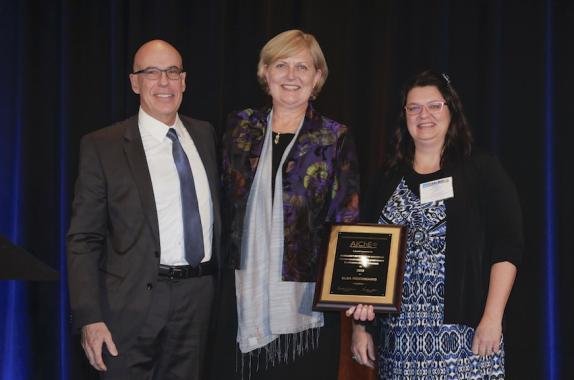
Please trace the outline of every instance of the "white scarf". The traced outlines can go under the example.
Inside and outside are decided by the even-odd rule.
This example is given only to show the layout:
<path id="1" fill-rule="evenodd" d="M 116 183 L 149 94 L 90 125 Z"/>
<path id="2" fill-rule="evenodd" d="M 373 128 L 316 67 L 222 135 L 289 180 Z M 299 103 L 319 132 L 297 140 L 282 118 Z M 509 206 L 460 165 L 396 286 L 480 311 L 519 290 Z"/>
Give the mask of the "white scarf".
<path id="1" fill-rule="evenodd" d="M 295 136 L 284 152 L 275 178 L 274 201 L 272 202 L 271 184 L 272 180 L 272 110 L 268 117 L 267 129 L 257 169 L 247 202 L 241 251 L 241 269 L 235 271 L 238 318 L 238 332 L 237 339 L 241 353 L 250 353 L 263 347 L 267 356 L 267 362 L 286 361 L 290 351 L 293 357 L 318 346 L 318 328 L 324 325 L 323 314 L 312 310 L 315 282 L 282 282 L 282 273 L 284 242 L 282 171 L 283 164 L 299 133 L 301 126 L 297 130 Z"/>

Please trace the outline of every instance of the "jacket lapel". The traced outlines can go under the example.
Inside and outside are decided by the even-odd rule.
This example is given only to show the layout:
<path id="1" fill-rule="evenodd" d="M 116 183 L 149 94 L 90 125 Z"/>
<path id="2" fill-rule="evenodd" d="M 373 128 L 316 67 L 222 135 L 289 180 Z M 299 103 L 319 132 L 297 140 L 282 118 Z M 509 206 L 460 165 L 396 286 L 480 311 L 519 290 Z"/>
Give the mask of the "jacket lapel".
<path id="1" fill-rule="evenodd" d="M 303 124 L 293 147 L 289 153 L 287 160 L 302 156 L 311 151 L 318 146 L 327 143 L 332 143 L 335 141 L 322 141 L 327 138 L 331 138 L 332 136 L 322 130 L 322 120 L 319 114 L 315 111 L 309 102 L 306 112 Z"/>
<path id="2" fill-rule="evenodd" d="M 250 129 L 250 138 L 253 139 L 249 153 L 246 157 L 248 166 L 251 170 L 251 178 L 253 178 L 257 169 L 263 146 L 268 125 L 268 117 L 271 110 L 270 108 L 265 108 L 255 112 L 253 116 L 253 123 Z"/>
<path id="3" fill-rule="evenodd" d="M 208 147 L 211 142 L 203 141 L 201 135 L 193 124 L 187 120 L 180 118 L 180 119 L 188 132 L 197 150 L 207 175 L 212 199 L 213 203 L 218 196 L 216 190 L 218 187 L 218 179 L 216 173 L 217 172 L 213 166 L 215 164 L 209 156 Z"/>
<path id="4" fill-rule="evenodd" d="M 124 149 L 132 174 L 137 186 L 145 216 L 153 234 L 156 245 L 158 252 L 160 248 L 159 231 L 156 208 L 151 179 L 143 145 L 139 131 L 137 122 L 138 118 L 135 116 L 128 120 L 126 130 L 124 134 Z"/>

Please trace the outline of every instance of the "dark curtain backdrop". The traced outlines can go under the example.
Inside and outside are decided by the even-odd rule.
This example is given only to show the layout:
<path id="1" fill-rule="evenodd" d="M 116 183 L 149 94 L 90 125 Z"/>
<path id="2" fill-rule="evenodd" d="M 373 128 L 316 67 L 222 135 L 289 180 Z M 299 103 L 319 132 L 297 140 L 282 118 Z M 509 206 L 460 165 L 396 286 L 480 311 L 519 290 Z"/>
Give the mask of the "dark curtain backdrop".
<path id="1" fill-rule="evenodd" d="M 2 42 L 0 105 L 0 232 L 61 272 L 60 283 L 25 283 L 18 281 L 0 281 L 0 379 L 90 379 L 76 336 L 70 339 L 63 238 L 67 229 L 80 136 L 136 113 L 139 99 L 131 92 L 128 79 L 133 53 L 141 43 L 158 37 L 172 42 L 182 53 L 189 81 L 181 112 L 211 121 L 221 133 L 226 114 L 236 109 L 261 106 L 266 100 L 257 84 L 255 73 L 259 50 L 266 41 L 279 32 L 298 27 L 314 34 L 323 48 L 331 73 L 316 106 L 323 114 L 350 125 L 357 139 L 363 184 L 378 165 L 397 114 L 400 83 L 425 67 L 447 72 L 463 100 L 478 144 L 497 153 L 516 183 L 523 209 L 526 244 L 525 257 L 508 307 L 505 335 L 508 379 L 574 379 L 574 283 L 573 214 L 572 117 L 574 2 L 565 0 L 383 1 L 287 1 L 283 0 L 143 1 L 61 1 L 1 0 L 0 5 L 0 27 Z"/>

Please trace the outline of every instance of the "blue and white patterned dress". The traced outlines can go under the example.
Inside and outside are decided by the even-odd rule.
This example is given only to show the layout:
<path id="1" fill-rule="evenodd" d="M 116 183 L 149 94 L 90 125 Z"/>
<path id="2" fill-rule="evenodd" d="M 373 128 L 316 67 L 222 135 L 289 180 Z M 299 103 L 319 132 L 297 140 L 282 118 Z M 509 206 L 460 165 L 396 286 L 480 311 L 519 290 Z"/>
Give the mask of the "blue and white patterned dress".
<path id="1" fill-rule="evenodd" d="M 421 204 L 418 196 L 410 190 L 403 178 L 384 208 L 379 219 L 379 224 L 403 224 L 408 226 L 407 245 L 407 254 L 405 268 L 401 314 L 382 319 L 379 370 L 379 378 L 387 379 L 504 379 L 504 353 L 502 348 L 498 354 L 480 358 L 471 352 L 474 329 L 464 325 L 443 325 L 444 304 L 445 260 L 446 234 L 447 230 L 446 209 L 444 201 Z"/>

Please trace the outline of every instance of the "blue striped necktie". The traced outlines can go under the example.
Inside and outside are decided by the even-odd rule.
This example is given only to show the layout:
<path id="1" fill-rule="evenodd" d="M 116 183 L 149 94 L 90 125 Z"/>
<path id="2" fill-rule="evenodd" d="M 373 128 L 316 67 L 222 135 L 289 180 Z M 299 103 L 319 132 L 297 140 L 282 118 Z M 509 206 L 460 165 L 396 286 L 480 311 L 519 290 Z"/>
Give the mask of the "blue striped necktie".
<path id="1" fill-rule="evenodd" d="M 190 265 L 195 266 L 199 265 L 204 256 L 204 250 L 203 233 L 199 211 L 197 196 L 194 182 L 193 175 L 189 161 L 177 136 L 175 129 L 170 128 L 166 136 L 172 141 L 172 153 L 179 177 L 181 196 L 181 200 L 183 223 L 185 250 L 186 259 Z"/>

